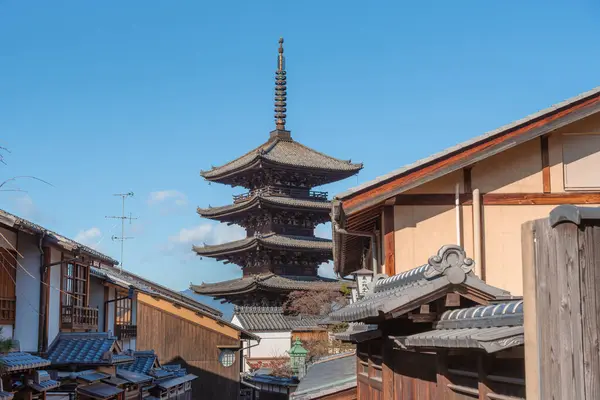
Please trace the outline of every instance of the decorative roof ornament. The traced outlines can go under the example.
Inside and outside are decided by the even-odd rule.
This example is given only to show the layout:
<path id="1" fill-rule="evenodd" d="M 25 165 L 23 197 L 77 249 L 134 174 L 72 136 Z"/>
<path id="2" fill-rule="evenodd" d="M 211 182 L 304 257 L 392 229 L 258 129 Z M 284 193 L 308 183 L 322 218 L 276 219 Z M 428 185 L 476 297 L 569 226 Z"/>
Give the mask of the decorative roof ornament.
<path id="1" fill-rule="evenodd" d="M 277 66 L 275 81 L 275 122 L 277 131 L 285 131 L 287 97 L 286 86 L 286 82 L 285 59 L 283 53 L 284 52 L 283 47 L 284 39 L 280 37 L 279 44 Z"/>

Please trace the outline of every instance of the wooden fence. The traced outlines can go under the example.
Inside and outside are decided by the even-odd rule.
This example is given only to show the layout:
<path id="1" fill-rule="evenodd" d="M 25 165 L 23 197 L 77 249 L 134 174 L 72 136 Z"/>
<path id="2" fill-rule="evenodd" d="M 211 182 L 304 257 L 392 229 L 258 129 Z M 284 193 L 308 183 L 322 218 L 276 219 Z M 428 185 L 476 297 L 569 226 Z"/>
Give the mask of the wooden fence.
<path id="1" fill-rule="evenodd" d="M 599 346 L 600 324 L 600 208 L 588 208 L 569 206 L 561 206 L 552 211 L 549 218 L 526 223 L 523 227 L 523 254 L 525 317 L 525 337 L 527 392 L 527 400 L 591 400 L 600 399 L 600 357 Z"/>

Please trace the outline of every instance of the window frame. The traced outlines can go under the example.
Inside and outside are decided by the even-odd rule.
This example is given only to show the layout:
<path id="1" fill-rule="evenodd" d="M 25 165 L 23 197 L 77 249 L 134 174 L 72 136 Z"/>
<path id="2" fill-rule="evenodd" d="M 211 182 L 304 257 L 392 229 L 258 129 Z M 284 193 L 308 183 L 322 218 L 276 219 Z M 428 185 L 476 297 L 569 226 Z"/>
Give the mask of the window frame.
<path id="1" fill-rule="evenodd" d="M 117 300 L 115 302 L 115 325 L 126 325 L 130 326 L 133 325 L 133 318 L 132 320 L 133 312 L 133 300 L 128 297 L 128 292 L 121 291 L 117 290 L 115 294 Z M 123 314 L 128 316 L 128 318 L 124 318 Z M 124 313 L 120 315 L 120 312 Z"/>
<path id="2" fill-rule="evenodd" d="M 69 260 L 61 262 L 61 307 L 69 307 L 73 306 L 78 307 L 89 307 L 89 292 L 90 270 L 90 266 L 86 264 L 84 260 L 78 261 Z"/>

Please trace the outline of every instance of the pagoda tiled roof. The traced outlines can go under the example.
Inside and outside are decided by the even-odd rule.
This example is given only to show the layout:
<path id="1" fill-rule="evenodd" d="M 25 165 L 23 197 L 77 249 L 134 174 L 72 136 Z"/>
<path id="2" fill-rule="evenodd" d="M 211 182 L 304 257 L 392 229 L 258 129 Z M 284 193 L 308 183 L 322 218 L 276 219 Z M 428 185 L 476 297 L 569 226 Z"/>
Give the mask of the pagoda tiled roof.
<path id="1" fill-rule="evenodd" d="M 212 168 L 210 171 L 202 171 L 200 175 L 209 180 L 217 180 L 223 177 L 228 176 L 252 167 L 261 163 L 270 163 L 284 167 L 301 168 L 316 170 L 323 172 L 341 173 L 348 176 L 358 172 L 364 166 L 361 164 L 355 164 L 348 160 L 342 160 L 334 158 L 312 149 L 290 138 L 287 139 L 276 136 L 240 157 L 221 166 Z"/>
<path id="2" fill-rule="evenodd" d="M 270 205 L 282 207 L 286 207 L 303 208 L 313 210 L 321 210 L 325 212 L 330 212 L 331 208 L 331 202 L 327 201 L 310 199 L 311 198 L 298 198 L 278 196 L 263 194 L 258 194 L 245 201 L 237 202 L 233 204 L 217 207 L 201 208 L 197 208 L 197 212 L 203 217 L 209 218 L 213 218 L 229 214 L 247 210 L 264 205 Z"/>
<path id="3" fill-rule="evenodd" d="M 271 273 L 266 273 L 215 283 L 203 283 L 200 285 L 192 285 L 190 289 L 199 294 L 216 296 L 245 293 L 257 290 L 264 290 L 268 291 L 272 290 L 283 291 L 306 290 L 338 289 L 343 285 L 351 286 L 354 283 L 316 276 L 282 276 Z"/>
<path id="4" fill-rule="evenodd" d="M 216 245 L 194 246 L 193 249 L 198 255 L 205 256 L 212 256 L 212 257 L 250 250 L 260 246 L 268 248 L 283 249 L 300 249 L 310 251 L 326 251 L 330 252 L 332 248 L 332 240 L 323 238 L 304 236 L 283 235 L 272 233 L 266 235 L 249 237 L 239 240 Z"/>
<path id="5" fill-rule="evenodd" d="M 323 329 L 318 325 L 323 316 L 307 315 L 294 315 L 286 314 L 282 307 L 272 306 L 236 306 L 234 309 L 234 316 L 237 317 L 243 328 L 253 331 L 288 331 L 300 328 L 313 328 L 317 330 Z"/>

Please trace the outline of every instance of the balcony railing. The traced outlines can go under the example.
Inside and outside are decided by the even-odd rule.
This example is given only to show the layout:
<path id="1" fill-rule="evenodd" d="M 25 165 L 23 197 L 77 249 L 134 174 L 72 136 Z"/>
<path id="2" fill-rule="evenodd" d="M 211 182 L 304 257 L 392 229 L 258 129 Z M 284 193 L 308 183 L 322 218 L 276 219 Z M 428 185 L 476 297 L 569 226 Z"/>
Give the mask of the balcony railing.
<path id="1" fill-rule="evenodd" d="M 328 193 L 320 191 L 310 191 L 301 189 L 287 188 L 273 187 L 269 186 L 263 188 L 257 189 L 238 195 L 233 196 L 234 203 L 246 201 L 258 195 L 288 197 L 301 198 L 315 200 L 328 201 Z"/>
<path id="2" fill-rule="evenodd" d="M 137 327 L 136 325 L 126 324 L 118 324 L 118 322 L 115 326 L 115 331 L 116 337 L 120 340 L 132 338 L 135 338 L 137 335 Z"/>
<path id="3" fill-rule="evenodd" d="M 61 312 L 61 327 L 64 329 L 89 330 L 98 330 L 99 311 L 98 308 L 75 306 L 64 306 L 63 304 Z"/>
<path id="4" fill-rule="evenodd" d="M 4 324 L 11 325 L 15 322 L 16 302 L 16 298 L 4 298 L 0 297 L 0 324 Z"/>

